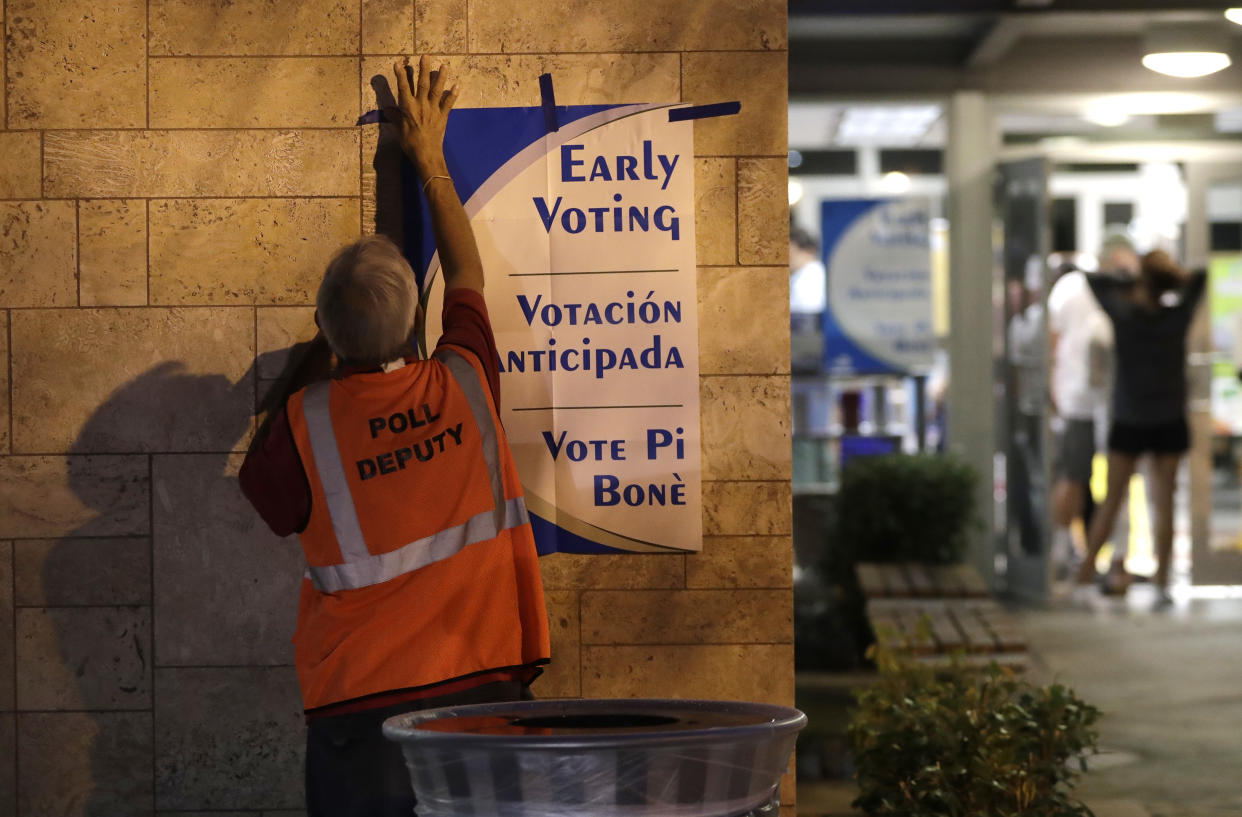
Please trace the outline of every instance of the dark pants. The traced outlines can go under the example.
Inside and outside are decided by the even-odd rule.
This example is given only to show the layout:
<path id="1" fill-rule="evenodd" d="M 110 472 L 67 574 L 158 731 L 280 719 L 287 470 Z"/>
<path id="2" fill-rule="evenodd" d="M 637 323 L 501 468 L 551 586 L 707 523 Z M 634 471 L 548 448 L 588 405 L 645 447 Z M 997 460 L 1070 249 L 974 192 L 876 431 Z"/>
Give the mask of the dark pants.
<path id="1" fill-rule="evenodd" d="M 399 745 L 384 737 L 380 728 L 387 718 L 417 710 L 477 703 L 511 701 L 529 698 L 529 688 L 515 681 L 488 684 L 458 693 L 394 705 L 380 709 L 311 719 L 308 726 L 305 787 L 308 817 L 412 817 L 416 802 L 409 774 Z"/>

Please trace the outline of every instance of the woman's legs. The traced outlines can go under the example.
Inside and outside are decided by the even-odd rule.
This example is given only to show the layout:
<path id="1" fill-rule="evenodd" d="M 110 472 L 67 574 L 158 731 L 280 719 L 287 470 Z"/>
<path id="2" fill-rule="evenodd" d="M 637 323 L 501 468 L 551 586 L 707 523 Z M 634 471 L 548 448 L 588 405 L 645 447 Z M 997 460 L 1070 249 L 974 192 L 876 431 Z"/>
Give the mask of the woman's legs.
<path id="1" fill-rule="evenodd" d="M 1115 521 L 1128 493 L 1131 478 L 1135 470 L 1136 460 L 1135 456 L 1110 450 L 1108 457 L 1107 490 L 1104 502 L 1097 508 L 1088 533 L 1087 555 L 1079 570 L 1077 578 L 1079 583 L 1089 583 L 1096 577 L 1095 561 L 1099 551 L 1112 532 Z"/>
<path id="2" fill-rule="evenodd" d="M 1154 580 L 1159 590 L 1166 591 L 1170 577 L 1174 524 L 1174 498 L 1178 468 L 1182 453 L 1162 453 L 1154 455 L 1150 476 L 1152 484 L 1150 500 L 1154 518 L 1153 523 L 1153 539 L 1158 561 L 1158 565 Z"/>

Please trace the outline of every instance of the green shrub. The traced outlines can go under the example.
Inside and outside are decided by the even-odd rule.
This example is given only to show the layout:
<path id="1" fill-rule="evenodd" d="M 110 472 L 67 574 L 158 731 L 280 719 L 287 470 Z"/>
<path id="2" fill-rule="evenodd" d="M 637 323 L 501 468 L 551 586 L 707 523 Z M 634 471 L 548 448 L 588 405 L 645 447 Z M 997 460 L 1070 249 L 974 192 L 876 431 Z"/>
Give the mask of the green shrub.
<path id="1" fill-rule="evenodd" d="M 848 729 L 861 793 L 853 805 L 871 814 L 907 817 L 1066 817 L 1092 814 L 1087 807 L 1070 801 L 1069 790 L 1080 773 L 1067 762 L 1074 758 L 1082 772 L 1086 770 L 1086 752 L 1096 752 L 1096 733 L 1091 729 L 1100 713 L 1059 683 L 1042 688 L 1017 680 L 1012 671 L 994 665 L 984 671 L 969 669 L 957 661 L 948 667 L 934 669 L 882 650 L 873 651 L 881 673 L 877 684 L 854 692 L 858 704 Z"/>
<path id="2" fill-rule="evenodd" d="M 968 547 L 969 529 L 977 523 L 974 493 L 978 476 L 969 466 L 957 459 L 946 455 L 920 454 L 858 458 L 850 461 L 843 470 L 838 498 L 839 515 L 835 541 L 829 543 L 828 550 L 851 566 L 860 561 L 912 561 L 941 564 L 962 562 Z"/>

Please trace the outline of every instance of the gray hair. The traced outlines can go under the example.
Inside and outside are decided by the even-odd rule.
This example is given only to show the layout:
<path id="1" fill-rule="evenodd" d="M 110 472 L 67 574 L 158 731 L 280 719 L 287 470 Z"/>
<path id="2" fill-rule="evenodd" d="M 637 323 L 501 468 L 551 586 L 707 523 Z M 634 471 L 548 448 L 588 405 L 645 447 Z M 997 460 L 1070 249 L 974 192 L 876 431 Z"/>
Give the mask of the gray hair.
<path id="1" fill-rule="evenodd" d="M 318 291 L 316 303 L 320 326 L 330 346 L 340 359 L 353 363 L 382 363 L 399 355 L 407 341 L 414 323 L 418 302 L 415 292 L 414 273 L 396 245 L 387 237 L 376 235 L 365 237 L 341 249 L 329 263 Z"/>

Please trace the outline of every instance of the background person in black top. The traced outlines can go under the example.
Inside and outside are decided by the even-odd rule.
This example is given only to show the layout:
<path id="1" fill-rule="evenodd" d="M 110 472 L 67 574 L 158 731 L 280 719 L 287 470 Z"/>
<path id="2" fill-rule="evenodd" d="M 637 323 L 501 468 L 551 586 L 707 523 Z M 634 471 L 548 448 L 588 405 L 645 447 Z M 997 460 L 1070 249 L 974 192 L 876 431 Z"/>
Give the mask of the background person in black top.
<path id="1" fill-rule="evenodd" d="M 1081 584 L 1095 580 L 1095 556 L 1112 531 L 1140 455 L 1152 455 L 1151 490 L 1154 518 L 1153 533 L 1159 567 L 1154 578 L 1162 603 L 1169 603 L 1168 587 L 1173 537 L 1173 500 L 1179 462 L 1189 445 L 1187 418 L 1186 337 L 1193 315 L 1205 289 L 1205 272 L 1186 273 L 1162 250 L 1143 256 L 1138 281 L 1102 276 L 1088 277 L 1093 292 L 1113 324 L 1115 360 L 1111 426 L 1108 441 L 1108 484 L 1106 497 L 1091 523 L 1088 539 L 1088 552 L 1077 577 Z"/>

